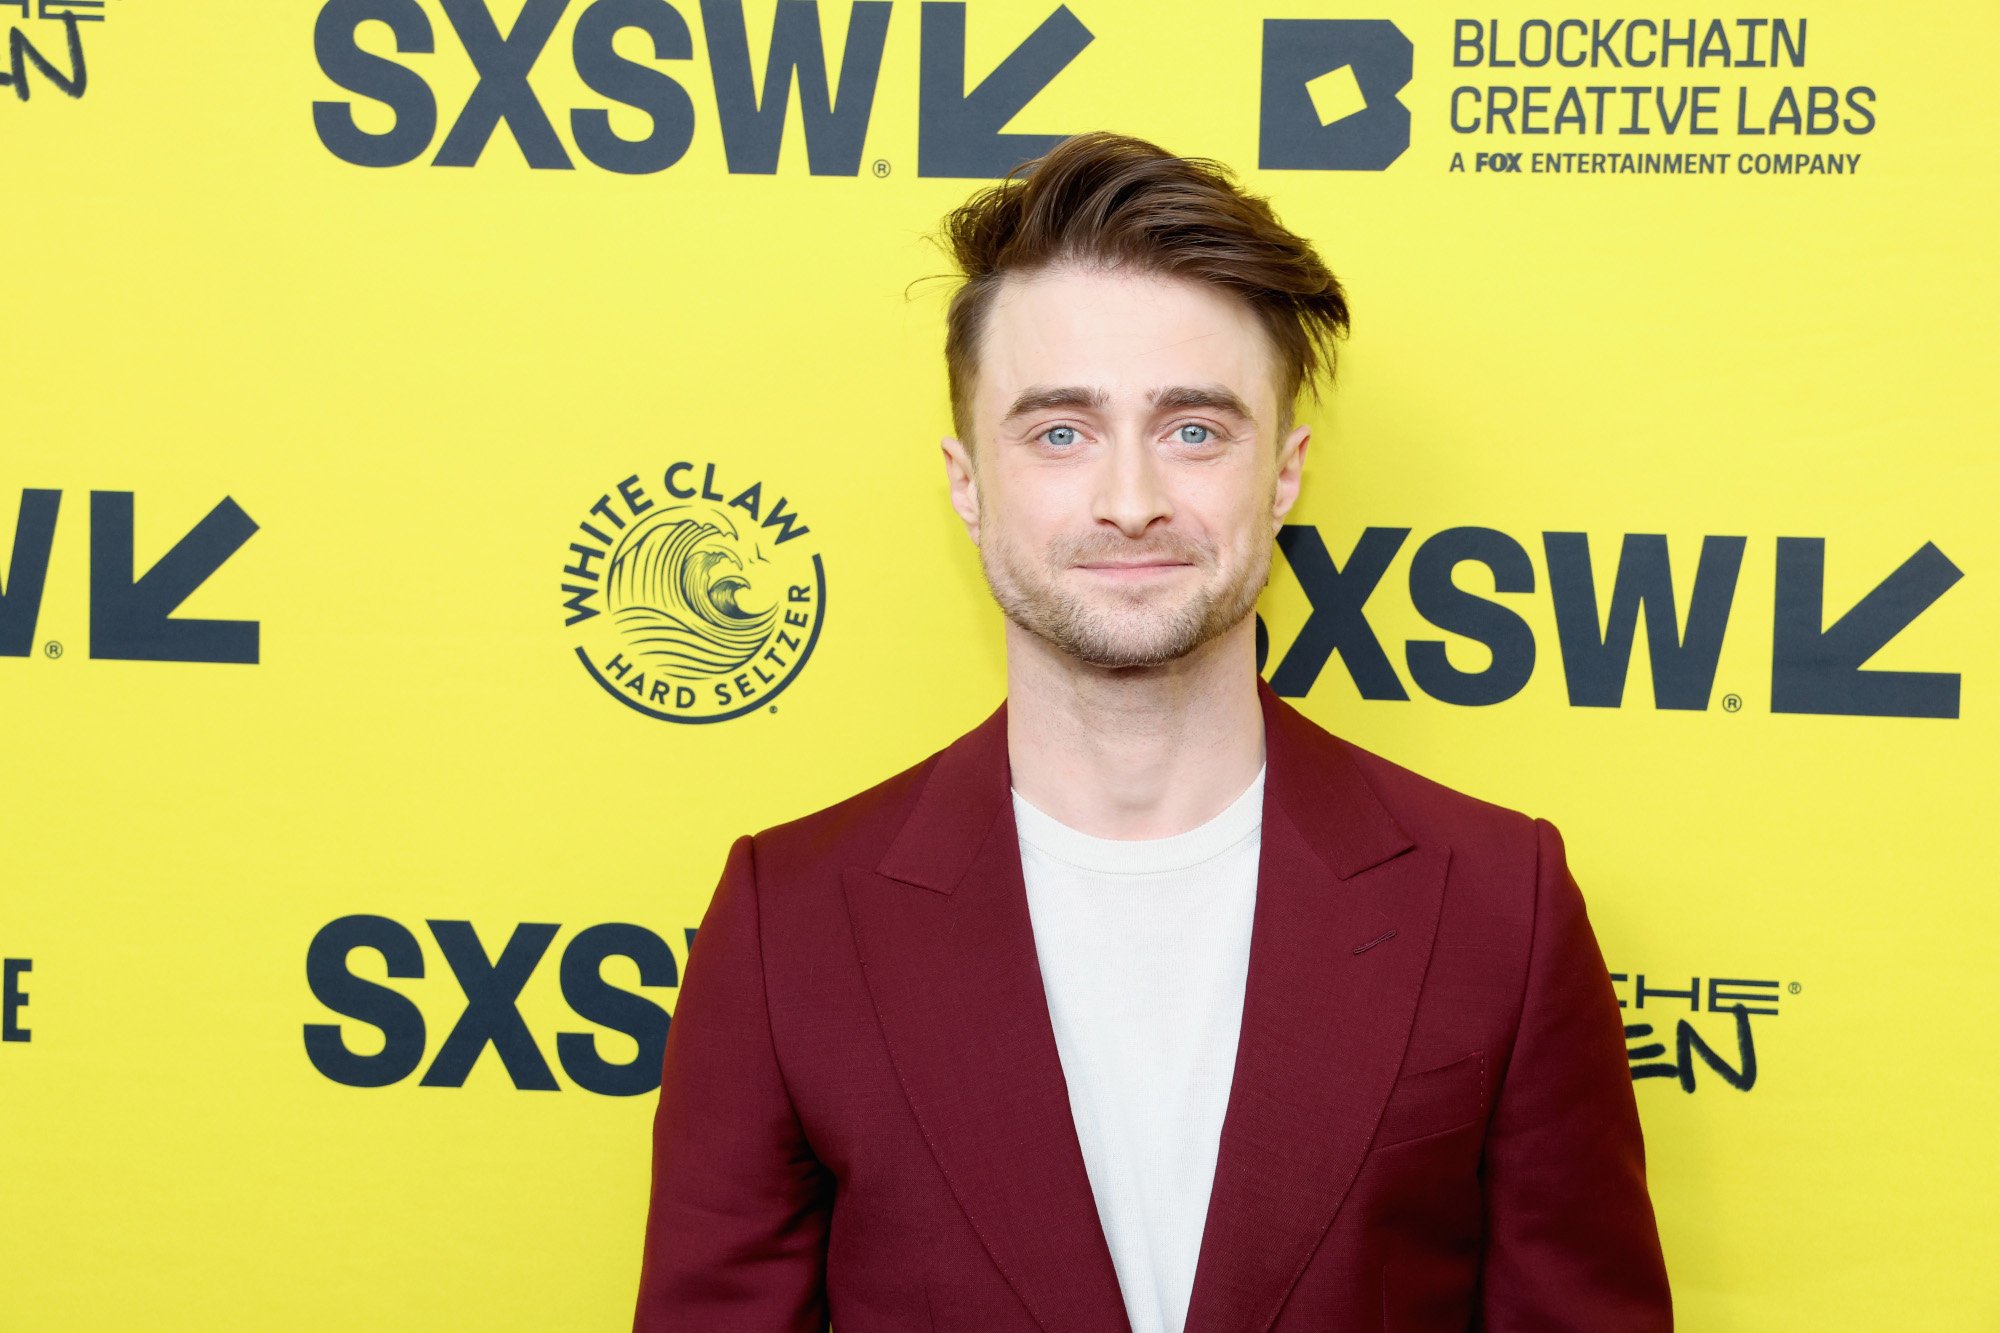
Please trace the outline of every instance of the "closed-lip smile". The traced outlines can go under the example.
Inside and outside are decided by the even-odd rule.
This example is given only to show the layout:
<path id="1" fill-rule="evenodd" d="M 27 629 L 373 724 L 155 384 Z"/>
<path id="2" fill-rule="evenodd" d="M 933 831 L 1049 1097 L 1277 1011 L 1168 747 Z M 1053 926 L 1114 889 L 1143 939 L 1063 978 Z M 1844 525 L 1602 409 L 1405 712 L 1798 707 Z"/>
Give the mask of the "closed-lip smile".
<path id="1" fill-rule="evenodd" d="M 1115 575 L 1134 575 L 1167 571 L 1173 569 L 1188 567 L 1187 562 L 1160 560 L 1140 561 L 1105 561 L 1085 563 L 1078 567 L 1098 572 Z"/>

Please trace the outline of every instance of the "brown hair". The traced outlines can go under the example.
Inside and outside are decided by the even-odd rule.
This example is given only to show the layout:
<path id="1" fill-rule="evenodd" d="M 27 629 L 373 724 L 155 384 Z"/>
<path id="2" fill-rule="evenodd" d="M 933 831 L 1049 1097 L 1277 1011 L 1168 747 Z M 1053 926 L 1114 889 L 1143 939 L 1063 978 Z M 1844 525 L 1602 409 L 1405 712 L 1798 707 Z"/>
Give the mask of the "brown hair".
<path id="1" fill-rule="evenodd" d="M 1332 383 L 1336 340 L 1348 331 L 1348 310 L 1343 289 L 1307 241 L 1283 227 L 1264 198 L 1237 189 L 1228 168 L 1213 159 L 1179 157 L 1136 137 L 1099 131 L 1071 136 L 954 209 L 944 221 L 944 243 L 965 279 L 948 302 L 945 353 L 954 431 L 970 444 L 972 390 L 988 311 L 1003 278 L 1063 263 L 1135 267 L 1138 272 L 1202 281 L 1246 300 L 1266 330 L 1276 355 L 1280 438 L 1290 428 L 1293 406 L 1303 384 L 1319 403 L 1316 379 L 1322 373 Z"/>

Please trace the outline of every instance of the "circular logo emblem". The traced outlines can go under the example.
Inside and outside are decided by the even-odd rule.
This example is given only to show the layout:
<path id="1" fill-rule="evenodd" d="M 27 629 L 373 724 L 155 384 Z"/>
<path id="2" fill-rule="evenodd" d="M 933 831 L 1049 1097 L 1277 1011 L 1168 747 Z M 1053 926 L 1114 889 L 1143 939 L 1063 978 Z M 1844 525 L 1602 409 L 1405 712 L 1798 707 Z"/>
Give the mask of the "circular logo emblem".
<path id="1" fill-rule="evenodd" d="M 761 480 L 728 478 L 715 464 L 679 461 L 663 470 L 656 488 L 635 473 L 590 504 L 569 547 L 561 578 L 565 620 L 578 660 L 605 692 L 632 709 L 658 719 L 691 723 L 720 722 L 766 706 L 799 674 L 817 642 L 826 608 L 822 558 L 808 540 L 811 531 L 783 497 L 767 497 Z"/>

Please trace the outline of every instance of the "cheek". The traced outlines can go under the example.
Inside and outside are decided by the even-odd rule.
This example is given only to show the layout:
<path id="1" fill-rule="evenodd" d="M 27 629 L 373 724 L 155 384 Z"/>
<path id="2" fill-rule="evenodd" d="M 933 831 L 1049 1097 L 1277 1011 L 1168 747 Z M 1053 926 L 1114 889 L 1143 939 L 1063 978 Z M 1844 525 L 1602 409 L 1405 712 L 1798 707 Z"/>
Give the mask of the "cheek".
<path id="1" fill-rule="evenodd" d="M 1054 535 L 1063 530 L 1070 516 L 1059 495 L 1051 494 L 1047 488 L 1031 488 L 1016 485 L 987 496 L 988 521 L 1004 531 L 1006 539 L 1018 545 L 1035 546 L 1043 544 Z"/>
<path id="2" fill-rule="evenodd" d="M 1227 495 L 1218 495 L 1210 491 L 1189 497 L 1180 512 L 1186 527 L 1200 533 L 1207 544 L 1219 552 L 1251 552 L 1258 544 L 1269 541 L 1271 514 L 1261 497 L 1246 496 L 1240 491 Z"/>
<path id="3" fill-rule="evenodd" d="M 1003 501 L 988 500 L 982 513 L 980 545 L 990 552 L 1001 556 L 1013 565 L 1032 560 L 1048 546 L 1049 534 L 1041 528 L 1033 513 L 1025 512 L 1016 496 Z"/>

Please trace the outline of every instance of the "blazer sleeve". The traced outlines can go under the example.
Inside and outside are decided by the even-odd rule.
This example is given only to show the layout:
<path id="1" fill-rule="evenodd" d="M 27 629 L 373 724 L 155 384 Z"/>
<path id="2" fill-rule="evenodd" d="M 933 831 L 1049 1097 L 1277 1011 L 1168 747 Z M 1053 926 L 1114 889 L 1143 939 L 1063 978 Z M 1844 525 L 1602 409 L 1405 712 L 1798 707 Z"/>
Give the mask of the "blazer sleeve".
<path id="1" fill-rule="evenodd" d="M 823 1276 L 834 1182 L 807 1141 L 776 1058 L 765 985 L 752 837 L 736 840 L 695 937 L 669 1025 L 652 1144 L 652 1175 L 634 1333 L 821 1333 L 830 1323 Z"/>
<path id="2" fill-rule="evenodd" d="M 1580 892 L 1566 863 L 1562 838 L 1552 823 L 1537 818 L 1535 908 L 1524 995 L 1512 1052 L 1490 1121 L 1483 1162 L 1487 1230 L 1481 1277 L 1481 1329 L 1504 1333 L 1516 1330 L 1641 1333 L 1672 1329 L 1671 1295 L 1646 1181 L 1644 1149 L 1618 1003 Z"/>

